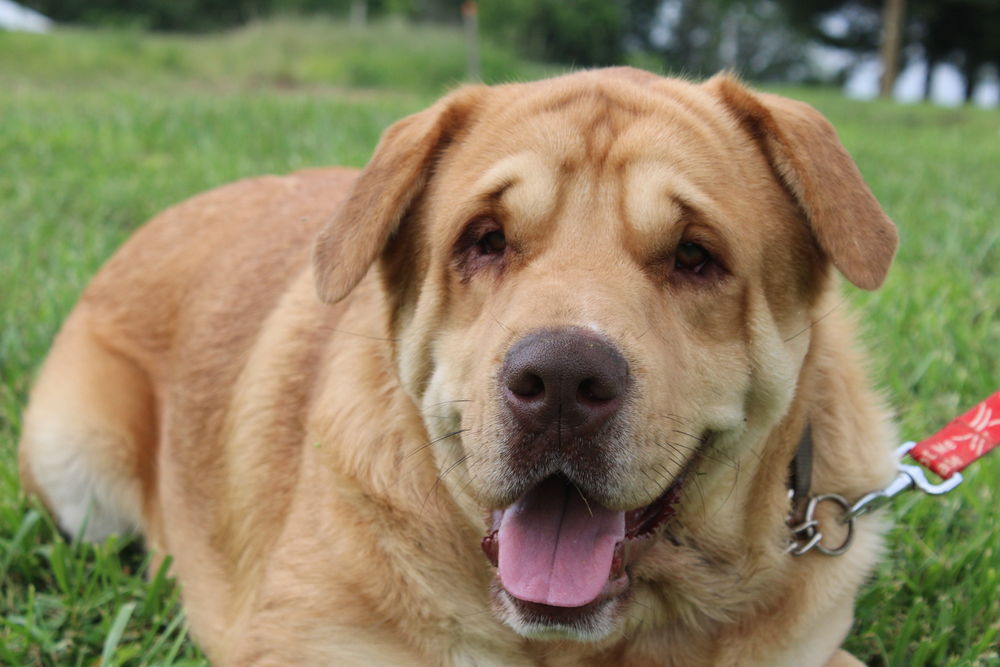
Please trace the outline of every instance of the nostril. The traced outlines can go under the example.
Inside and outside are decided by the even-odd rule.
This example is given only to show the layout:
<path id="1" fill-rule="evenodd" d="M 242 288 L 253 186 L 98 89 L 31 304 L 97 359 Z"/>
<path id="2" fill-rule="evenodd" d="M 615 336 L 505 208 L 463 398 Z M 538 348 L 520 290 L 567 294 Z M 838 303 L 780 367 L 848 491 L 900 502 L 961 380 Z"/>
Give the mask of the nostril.
<path id="1" fill-rule="evenodd" d="M 521 373 L 517 373 L 508 379 L 507 386 L 510 391 L 515 395 L 521 398 L 527 399 L 540 397 L 544 394 L 545 388 L 544 382 L 540 376 L 530 372 L 526 371 Z"/>

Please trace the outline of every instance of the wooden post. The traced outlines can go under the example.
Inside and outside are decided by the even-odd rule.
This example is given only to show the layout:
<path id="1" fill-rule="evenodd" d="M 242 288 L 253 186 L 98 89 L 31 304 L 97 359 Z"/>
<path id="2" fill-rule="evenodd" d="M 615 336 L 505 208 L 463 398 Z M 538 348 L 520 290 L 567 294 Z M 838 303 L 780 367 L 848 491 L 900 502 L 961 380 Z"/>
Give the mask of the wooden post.
<path id="1" fill-rule="evenodd" d="M 463 22 L 465 30 L 467 50 L 467 78 L 471 81 L 481 81 L 478 23 L 478 10 L 476 2 L 470 0 L 462 3 L 462 10 Z"/>
<path id="2" fill-rule="evenodd" d="M 887 99 L 892 99 L 894 87 L 898 72 L 905 12 L 905 0 L 885 0 L 882 19 L 883 23 L 881 53 L 883 71 L 880 81 L 880 97 Z"/>
<path id="3" fill-rule="evenodd" d="M 367 23 L 367 0 L 352 0 L 350 7 L 349 24 L 352 28 L 361 29 L 366 27 Z"/>

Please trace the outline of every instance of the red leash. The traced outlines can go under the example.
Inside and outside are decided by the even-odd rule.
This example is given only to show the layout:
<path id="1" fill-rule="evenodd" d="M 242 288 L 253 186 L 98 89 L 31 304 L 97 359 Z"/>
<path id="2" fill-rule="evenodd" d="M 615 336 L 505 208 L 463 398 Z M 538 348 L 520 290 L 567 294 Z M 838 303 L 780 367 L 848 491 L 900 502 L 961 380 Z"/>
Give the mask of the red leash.
<path id="1" fill-rule="evenodd" d="M 1000 390 L 959 417 L 953 420 L 944 428 L 934 435 L 915 444 L 909 452 L 913 458 L 942 478 L 947 479 L 959 472 L 1000 444 Z"/>

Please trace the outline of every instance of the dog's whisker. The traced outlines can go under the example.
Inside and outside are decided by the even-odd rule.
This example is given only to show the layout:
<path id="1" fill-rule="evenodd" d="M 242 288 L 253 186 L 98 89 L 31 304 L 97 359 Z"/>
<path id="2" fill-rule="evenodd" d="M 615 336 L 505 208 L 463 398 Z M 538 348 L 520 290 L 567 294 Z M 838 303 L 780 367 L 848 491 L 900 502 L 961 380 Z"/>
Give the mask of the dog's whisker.
<path id="1" fill-rule="evenodd" d="M 656 488 L 655 496 L 659 496 L 675 481 L 668 475 L 657 471 L 657 474 L 660 480 L 655 479 L 643 470 L 643 474 L 651 481 Z"/>
<path id="2" fill-rule="evenodd" d="M 672 448 L 662 443 L 655 443 L 666 452 L 669 458 L 671 463 L 672 463 L 679 468 L 683 466 L 683 460 L 677 456 L 678 453 Z"/>
<path id="3" fill-rule="evenodd" d="M 415 450 L 405 455 L 402 459 L 405 460 L 416 454 L 437 443 L 468 431 L 468 429 L 459 429 L 433 439 L 432 439 Z"/>
<path id="4" fill-rule="evenodd" d="M 707 518 L 707 507 L 704 494 L 702 487 L 700 478 L 705 473 L 697 473 L 693 476 L 692 483 L 700 498 L 701 510 L 702 517 Z"/>
<path id="5" fill-rule="evenodd" d="M 686 449 L 694 452 L 694 456 L 702 458 L 709 461 L 730 467 L 735 467 L 735 461 L 715 457 L 709 454 L 702 448 L 694 448 L 686 447 L 674 441 L 667 441 L 665 446 L 663 443 L 656 443 L 661 447 L 665 449 L 669 449 L 666 445 L 677 448 Z"/>
<path id="6" fill-rule="evenodd" d="M 832 307 L 825 313 L 816 319 L 810 322 L 810 324 L 783 341 L 787 343 L 814 327 L 842 306 L 846 301 L 847 297 L 843 297 Z"/>
<path id="7" fill-rule="evenodd" d="M 683 426 L 687 421 L 681 418 L 677 415 L 672 413 L 661 413 L 657 415 L 657 416 L 673 421 Z"/>
<path id="8" fill-rule="evenodd" d="M 473 457 L 471 453 L 467 453 L 461 457 L 457 460 L 448 466 L 438 477 L 438 481 L 443 481 L 444 477 L 447 475 L 458 466 Z"/>
<path id="9" fill-rule="evenodd" d="M 659 482 L 655 479 L 648 473 L 646 468 L 641 468 L 640 471 L 647 479 L 649 479 L 652 484 L 658 488 L 659 488 Z"/>
<path id="10" fill-rule="evenodd" d="M 472 482 L 476 480 L 478 476 L 474 474 L 470 474 L 468 479 L 459 489 L 457 495 L 461 495 L 465 494 L 466 490 Z"/>
<path id="11" fill-rule="evenodd" d="M 699 442 L 703 443 L 707 441 L 707 436 L 696 436 L 687 432 L 675 429 L 672 429 L 673 432 L 681 434 L 689 437 Z"/>
<path id="12" fill-rule="evenodd" d="M 669 441 L 665 442 L 655 442 L 656 445 L 666 452 L 672 462 L 680 466 L 685 462 L 684 458 L 679 450 L 686 450 L 694 453 L 695 457 L 699 453 L 697 449 L 680 446 L 676 443 Z"/>
<path id="13" fill-rule="evenodd" d="M 681 449 L 692 452 L 699 452 L 704 448 L 693 446 L 687 445 L 671 440 L 665 441 L 672 446 L 676 448 Z"/>
<path id="14" fill-rule="evenodd" d="M 677 475 L 672 475 L 662 466 L 658 466 L 659 469 L 662 470 L 661 476 L 663 480 L 663 484 L 660 489 L 661 493 L 677 481 Z"/>
<path id="15" fill-rule="evenodd" d="M 723 500 L 717 507 L 716 513 L 722 509 L 732 496 L 739 484 L 740 470 L 740 466 L 737 464 L 735 468 L 736 473 L 733 482 L 730 486 L 726 496 Z"/>
<path id="16" fill-rule="evenodd" d="M 446 475 L 462 463 L 470 458 L 473 455 L 470 453 L 466 453 L 451 464 L 437 476 L 434 483 L 421 504 L 419 513 L 422 514 L 427 502 L 431 495 L 433 495 Z"/>

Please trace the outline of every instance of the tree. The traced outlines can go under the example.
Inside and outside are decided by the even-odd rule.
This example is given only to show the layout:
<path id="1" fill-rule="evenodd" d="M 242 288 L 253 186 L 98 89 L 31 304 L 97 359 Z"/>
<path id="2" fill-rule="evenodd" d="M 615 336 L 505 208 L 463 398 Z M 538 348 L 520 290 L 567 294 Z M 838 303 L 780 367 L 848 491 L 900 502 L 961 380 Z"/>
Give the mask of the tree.
<path id="1" fill-rule="evenodd" d="M 964 97 L 967 102 L 972 100 L 979 73 L 986 64 L 1000 66 L 1000 4 L 993 0 L 925 0 L 917 3 L 915 9 L 917 13 L 914 42 L 920 44 L 928 66 L 928 85 L 930 73 L 935 65 L 942 62 L 951 62 L 958 66 L 962 73 L 964 84 Z"/>
<path id="2" fill-rule="evenodd" d="M 1000 3 L 995 0 L 908 0 L 908 9 L 903 31 L 903 48 L 916 47 L 928 64 L 928 83 L 935 64 L 951 61 L 959 67 L 964 79 L 966 101 L 972 99 L 979 73 L 984 65 L 1000 66 Z M 849 49 L 857 53 L 874 53 L 878 46 L 880 23 L 878 12 L 885 0 L 777 0 L 785 9 L 796 28 L 803 33 L 824 44 Z"/>
<path id="3" fill-rule="evenodd" d="M 886 0 L 882 20 L 881 57 L 883 65 L 883 71 L 880 83 L 880 97 L 891 99 L 899 69 L 899 61 L 905 16 L 905 10 L 906 0 Z"/>

